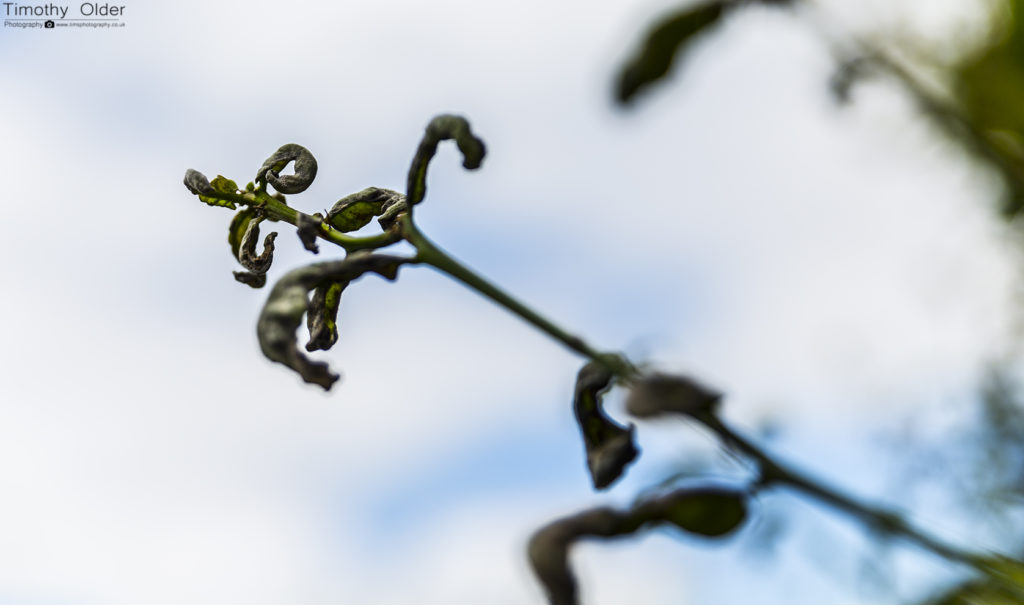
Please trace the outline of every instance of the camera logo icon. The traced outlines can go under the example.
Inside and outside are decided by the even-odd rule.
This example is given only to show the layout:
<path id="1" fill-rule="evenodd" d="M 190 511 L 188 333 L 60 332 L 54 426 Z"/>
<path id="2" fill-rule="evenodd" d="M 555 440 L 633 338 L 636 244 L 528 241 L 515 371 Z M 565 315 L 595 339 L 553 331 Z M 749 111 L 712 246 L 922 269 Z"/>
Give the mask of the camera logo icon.
<path id="1" fill-rule="evenodd" d="M 50 29 L 55 27 L 55 24 L 53 20 L 48 20 L 44 22 L 44 28 Z"/>

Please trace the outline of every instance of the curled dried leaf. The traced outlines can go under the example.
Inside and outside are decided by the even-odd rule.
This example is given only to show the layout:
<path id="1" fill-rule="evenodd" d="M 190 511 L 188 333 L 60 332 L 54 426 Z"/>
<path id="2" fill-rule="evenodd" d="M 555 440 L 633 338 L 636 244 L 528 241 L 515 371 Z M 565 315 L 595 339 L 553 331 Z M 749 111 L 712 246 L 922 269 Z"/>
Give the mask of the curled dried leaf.
<path id="1" fill-rule="evenodd" d="M 258 210 L 250 206 L 239 211 L 233 218 L 229 226 L 228 241 L 232 251 L 232 256 L 237 259 L 239 255 L 239 252 L 242 240 L 251 221 L 257 217 Z"/>
<path id="2" fill-rule="evenodd" d="M 314 180 L 317 172 L 317 163 L 315 158 L 307 148 L 297 144 L 286 144 L 281 147 L 263 163 L 256 175 L 256 181 L 269 183 L 280 193 L 288 194 L 299 193 L 306 190 Z M 280 173 L 290 162 L 294 162 L 294 175 L 281 175 Z"/>
<path id="3" fill-rule="evenodd" d="M 259 226 L 260 220 L 250 220 L 239 246 L 238 259 L 239 263 L 251 272 L 257 274 L 265 274 L 269 269 L 272 263 L 277 233 L 273 231 L 264 238 L 264 250 L 262 254 L 256 255 L 256 245 L 260 234 Z"/>
<path id="4" fill-rule="evenodd" d="M 327 222 L 334 228 L 342 232 L 348 232 L 355 231 L 365 226 L 375 217 L 381 216 L 387 206 L 393 205 L 396 200 L 404 200 L 405 196 L 393 190 L 374 187 L 370 187 L 347 196 L 336 202 L 327 215 Z"/>
<path id="5" fill-rule="evenodd" d="M 603 366 L 592 362 L 585 365 L 578 374 L 574 399 L 574 412 L 584 440 L 588 467 L 594 487 L 599 490 L 609 486 L 621 476 L 626 466 L 636 459 L 639 452 L 634 444 L 635 426 L 624 427 L 611 420 L 604 412 L 601 399 L 604 393 L 608 390 L 613 374 Z"/>
<path id="6" fill-rule="evenodd" d="M 306 288 L 301 284 L 290 282 L 283 278 L 272 290 L 270 296 L 261 313 L 258 323 L 258 333 L 261 350 L 268 359 L 284 364 L 299 373 L 304 381 L 322 386 L 325 390 L 329 390 L 339 376 L 331 372 L 326 363 L 311 361 L 297 349 L 295 331 L 301 323 L 301 319 L 307 308 Z"/>
<path id="7" fill-rule="evenodd" d="M 319 250 L 316 241 L 321 230 L 322 218 L 319 214 L 311 216 L 299 212 L 297 222 L 297 234 L 305 249 L 318 255 Z"/>
<path id="8" fill-rule="evenodd" d="M 656 373 L 641 378 L 636 381 L 626 401 L 626 409 L 632 415 L 638 418 L 646 418 L 670 414 L 680 414 L 686 416 L 694 416 L 706 413 L 712 413 L 717 409 L 722 397 L 721 393 L 712 390 L 687 377 L 683 376 Z"/>
<path id="9" fill-rule="evenodd" d="M 395 197 L 384 203 L 378 222 L 384 231 L 388 231 L 395 227 L 398 216 L 403 213 L 409 211 L 409 206 L 406 196 L 399 194 L 399 196 Z"/>
<path id="10" fill-rule="evenodd" d="M 470 170 L 478 168 L 483 160 L 486 150 L 483 141 L 474 135 L 467 120 L 461 116 L 449 115 L 442 115 L 434 118 L 428 125 L 423 138 L 418 148 L 409 171 L 407 186 L 408 203 L 413 206 L 423 200 L 426 190 L 426 174 L 429 163 L 435 154 L 439 143 L 444 140 L 454 139 L 464 158 L 463 166 Z"/>
<path id="11" fill-rule="evenodd" d="M 337 319 L 341 293 L 348 284 L 336 282 L 317 286 L 310 301 L 307 317 L 307 327 L 311 337 L 305 346 L 307 351 L 328 350 L 334 345 L 338 338 Z"/>
<path id="12" fill-rule="evenodd" d="M 319 385 L 328 391 L 340 376 L 331 372 L 326 363 L 312 361 L 299 350 L 297 345 L 296 330 L 301 324 L 302 316 L 311 309 L 306 293 L 321 285 L 335 283 L 347 284 L 368 272 L 376 273 L 388 279 L 394 279 L 400 266 L 410 260 L 405 258 L 383 255 L 364 254 L 351 256 L 339 261 L 319 263 L 291 271 L 281 278 L 272 290 L 259 318 L 257 330 L 262 353 L 269 359 L 287 366 L 296 371 L 305 382 Z"/>

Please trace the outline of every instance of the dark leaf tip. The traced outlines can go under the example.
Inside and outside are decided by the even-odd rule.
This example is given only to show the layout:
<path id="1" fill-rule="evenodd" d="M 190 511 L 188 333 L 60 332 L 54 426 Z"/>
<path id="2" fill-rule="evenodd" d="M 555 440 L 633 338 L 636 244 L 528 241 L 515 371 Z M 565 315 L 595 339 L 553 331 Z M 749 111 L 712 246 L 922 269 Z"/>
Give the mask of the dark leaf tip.
<path id="1" fill-rule="evenodd" d="M 616 423 L 607 416 L 603 409 L 602 400 L 603 393 L 608 389 L 612 378 L 611 372 L 602 365 L 591 362 L 585 365 L 578 373 L 574 399 L 574 413 L 584 441 L 587 464 L 593 485 L 597 489 L 605 489 L 621 477 L 626 467 L 640 454 L 634 443 L 634 426 L 624 427 Z"/>
<path id="2" fill-rule="evenodd" d="M 410 168 L 407 184 L 408 203 L 413 206 L 423 200 L 426 190 L 426 174 L 429 163 L 436 153 L 438 144 L 444 140 L 454 139 L 463 157 L 463 166 L 471 170 L 479 168 L 486 154 L 486 147 L 483 141 L 473 134 L 468 121 L 461 116 L 449 115 L 442 115 L 434 118 L 428 125 Z"/>
<path id="3" fill-rule="evenodd" d="M 310 216 L 303 213 L 299 213 L 297 223 L 297 234 L 305 250 L 318 254 L 319 248 L 316 242 L 321 230 L 322 220 L 317 216 Z"/>

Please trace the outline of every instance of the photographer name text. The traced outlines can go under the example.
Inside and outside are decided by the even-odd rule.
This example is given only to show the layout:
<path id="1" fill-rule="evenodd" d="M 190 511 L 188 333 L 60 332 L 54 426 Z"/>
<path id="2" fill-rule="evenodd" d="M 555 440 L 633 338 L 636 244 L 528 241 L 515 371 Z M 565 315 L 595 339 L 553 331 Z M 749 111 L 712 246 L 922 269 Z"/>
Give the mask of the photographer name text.
<path id="1" fill-rule="evenodd" d="M 2 2 L 6 17 L 44 17 L 66 19 L 69 11 L 69 5 L 59 5 L 52 3 L 44 5 L 31 5 L 8 2 Z M 79 5 L 77 14 L 73 12 L 73 16 L 79 15 L 86 18 L 91 17 L 119 17 L 125 14 L 125 6 L 86 2 Z"/>

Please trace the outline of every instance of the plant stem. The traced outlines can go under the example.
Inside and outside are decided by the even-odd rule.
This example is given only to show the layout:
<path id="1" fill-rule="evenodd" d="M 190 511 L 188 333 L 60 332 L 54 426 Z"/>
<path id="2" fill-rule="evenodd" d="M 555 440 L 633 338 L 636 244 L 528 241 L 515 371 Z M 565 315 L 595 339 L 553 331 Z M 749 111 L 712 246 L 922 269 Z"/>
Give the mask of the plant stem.
<path id="1" fill-rule="evenodd" d="M 256 191 L 255 199 L 242 195 L 217 192 L 208 196 L 260 209 L 270 220 L 282 221 L 298 227 L 299 217 L 305 214 L 296 209 L 291 207 L 263 191 Z M 396 230 L 392 230 L 369 237 L 355 237 L 346 235 L 322 221 L 317 235 L 321 238 L 339 246 L 350 252 L 363 249 L 377 249 L 397 242 L 402 239 L 401 234 Z M 308 218 L 312 220 L 312 216 L 304 215 Z"/>
<path id="2" fill-rule="evenodd" d="M 861 521 L 866 525 L 890 534 L 898 535 L 946 559 L 962 563 L 984 572 L 987 567 L 980 556 L 959 549 L 921 531 L 911 525 L 896 512 L 867 504 L 798 470 L 775 459 L 756 445 L 732 429 L 712 412 L 693 416 L 695 420 L 717 435 L 724 445 L 743 454 L 756 461 L 760 468 L 761 484 L 767 486 L 774 484 L 787 486 Z"/>
<path id="3" fill-rule="evenodd" d="M 571 334 L 514 298 L 465 266 L 441 249 L 417 229 L 409 215 L 405 215 L 400 220 L 402 234 L 418 251 L 417 260 L 433 267 L 455 279 L 513 313 L 562 344 L 567 348 L 604 366 L 622 379 L 629 380 L 635 373 L 631 366 L 619 355 L 600 352 L 579 337 Z"/>
<path id="4" fill-rule="evenodd" d="M 599 352 L 579 337 L 569 333 L 489 282 L 450 256 L 426 237 L 413 223 L 411 213 L 407 211 L 399 216 L 395 226 L 378 235 L 362 238 L 347 236 L 321 221 L 318 236 L 349 251 L 380 248 L 405 239 L 417 249 L 416 261 L 427 264 L 443 272 L 513 313 L 572 350 L 602 365 L 619 377 L 627 381 L 634 376 L 635 370 L 621 355 Z M 259 189 L 250 195 L 216 192 L 208 196 L 261 209 L 268 219 L 287 222 L 297 227 L 302 213 Z"/>
<path id="5" fill-rule="evenodd" d="M 711 412 L 690 415 L 693 419 L 715 434 L 723 446 L 746 456 L 759 464 L 760 484 L 764 486 L 780 485 L 789 487 L 854 518 L 868 526 L 903 538 L 946 559 L 964 564 L 984 573 L 989 573 L 986 559 L 948 544 L 917 529 L 896 512 L 867 504 L 776 459 L 724 423 L 718 416 Z M 511 296 L 462 264 L 431 241 L 416 227 L 409 212 L 398 215 L 395 225 L 380 235 L 357 239 L 343 234 L 321 222 L 320 237 L 349 251 L 367 248 L 380 248 L 404 239 L 416 248 L 418 254 L 410 262 L 427 264 L 444 273 L 511 312 L 571 350 L 603 366 L 628 384 L 638 377 L 638 371 L 621 355 L 598 351 L 581 338 L 568 332 Z M 302 213 L 259 190 L 255 199 L 235 194 L 217 194 L 212 196 L 261 209 L 269 219 L 283 221 L 297 226 Z"/>

